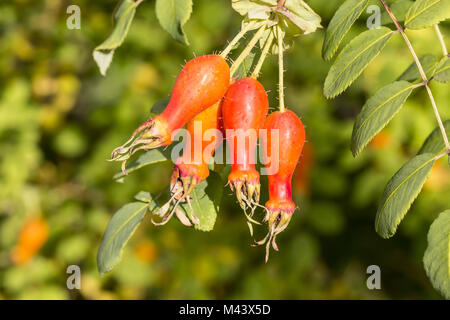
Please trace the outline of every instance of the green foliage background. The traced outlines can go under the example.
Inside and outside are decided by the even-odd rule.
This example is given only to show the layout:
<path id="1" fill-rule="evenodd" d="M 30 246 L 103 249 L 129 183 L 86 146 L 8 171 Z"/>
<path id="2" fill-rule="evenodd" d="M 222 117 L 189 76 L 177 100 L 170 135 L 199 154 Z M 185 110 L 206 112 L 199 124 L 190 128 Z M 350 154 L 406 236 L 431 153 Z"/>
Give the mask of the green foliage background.
<path id="1" fill-rule="evenodd" d="M 119 169 L 119 164 L 106 162 L 112 149 L 123 142 L 135 128 L 147 118 L 153 103 L 168 95 L 181 65 L 192 57 L 220 50 L 238 30 L 240 16 L 232 10 L 229 0 L 195 0 L 192 19 L 185 26 L 191 47 L 178 44 L 159 25 L 155 15 L 153 1 L 144 1 L 138 8 L 127 39 L 117 52 L 105 78 L 101 76 L 92 58 L 91 52 L 111 31 L 111 15 L 117 1 L 45 1 L 17 0 L 0 4 L 0 299 L 143 299 L 248 299 L 294 299 L 441 298 L 430 286 L 422 264 L 429 226 L 441 211 L 448 209 L 450 194 L 450 172 L 445 159 L 438 163 L 425 187 L 393 239 L 384 241 L 374 231 L 374 220 L 378 202 L 385 184 L 398 168 L 416 153 L 436 124 L 425 91 L 416 92 L 407 102 L 400 113 L 368 149 L 354 159 L 349 148 L 353 121 L 366 99 L 382 86 L 395 80 L 413 61 L 400 37 L 396 37 L 347 92 L 332 101 L 322 96 L 323 82 L 330 65 L 320 57 L 324 30 L 297 39 L 294 46 L 286 55 L 286 82 L 287 106 L 299 114 L 307 128 L 308 148 L 313 160 L 306 161 L 308 175 L 297 174 L 296 203 L 300 207 L 287 230 L 278 237 L 279 253 L 272 253 L 268 264 L 264 264 L 264 248 L 252 248 L 245 220 L 235 200 L 225 188 L 224 204 L 213 232 L 204 233 L 187 228 L 173 218 L 165 227 L 156 228 L 146 219 L 126 247 L 122 262 L 109 274 L 100 278 L 96 265 L 96 252 L 110 215 L 142 189 L 157 194 L 170 177 L 171 165 L 150 166 L 126 178 L 124 183 L 113 182 L 112 177 Z M 30 262 L 22 266 L 14 265 L 9 258 L 26 219 L 40 214 L 49 224 L 50 234 L 46 243 Z M 408 32 L 418 54 L 442 54 L 434 30 L 430 29 Z M 276 107 L 277 66 L 275 57 L 270 57 L 263 68 L 261 81 L 269 93 L 271 106 Z M 326 25 L 341 2 L 325 0 L 314 0 L 309 3 Z M 431 82 L 443 119 L 450 119 L 448 86 Z M 366 286 L 366 267 L 379 264 L 382 274 L 382 290 L 368 290 Z M 66 268 L 72 264 L 80 265 L 82 273 L 82 290 L 68 290 Z M 81 31 L 66 28 L 66 7 L 75 3 L 81 7 Z M 365 29 L 366 12 L 343 42 Z M 442 29 L 445 36 L 450 38 L 450 26 L 444 23 Z M 262 237 L 265 229 L 256 228 L 257 237 Z"/>

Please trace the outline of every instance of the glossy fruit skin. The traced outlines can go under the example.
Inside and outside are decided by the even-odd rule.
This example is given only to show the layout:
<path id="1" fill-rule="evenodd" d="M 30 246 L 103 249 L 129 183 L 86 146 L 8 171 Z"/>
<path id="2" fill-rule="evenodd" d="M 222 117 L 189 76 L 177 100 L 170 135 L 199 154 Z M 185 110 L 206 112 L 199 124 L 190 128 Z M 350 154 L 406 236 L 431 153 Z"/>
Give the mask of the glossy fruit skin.
<path id="1" fill-rule="evenodd" d="M 183 67 L 178 76 L 171 94 L 170 100 L 164 111 L 160 114 L 148 120 L 137 128 L 130 139 L 124 144 L 114 150 L 111 156 L 111 160 L 116 161 L 122 161 L 122 170 L 126 173 L 125 166 L 126 160 L 137 151 L 143 149 L 150 149 L 162 146 L 169 146 L 172 142 L 172 134 L 182 127 L 191 119 L 204 110 L 222 99 L 229 86 L 230 80 L 230 70 L 226 61 L 220 55 L 207 55 L 193 58 Z"/>
<path id="2" fill-rule="evenodd" d="M 164 140 L 167 143 L 171 142 L 169 134 L 183 126 L 196 115 L 214 104 L 222 98 L 229 87 L 230 77 L 230 71 L 227 63 L 220 55 L 205 55 L 190 60 L 184 67 L 179 74 L 171 94 L 169 103 L 163 112 L 159 116 L 155 117 L 160 121 L 167 124 Z"/>
<path id="3" fill-rule="evenodd" d="M 241 186 L 250 190 L 243 192 L 251 198 L 256 189 L 256 200 L 259 200 L 259 174 L 255 168 L 255 162 L 254 155 L 259 132 L 263 125 L 268 112 L 268 99 L 264 87 L 256 79 L 249 77 L 238 80 L 232 84 L 225 95 L 222 109 L 224 126 L 227 142 L 231 150 L 232 161 L 231 170 L 228 179 L 232 188 L 236 189 L 239 202 L 243 206 L 240 197 L 245 195 L 239 194 Z M 245 132 L 250 129 L 254 130 L 256 139 L 251 139 Z M 244 148 L 238 148 L 238 139 L 244 142 Z M 229 130 L 237 130 L 242 128 L 242 132 L 236 131 L 232 135 Z"/>
<path id="4" fill-rule="evenodd" d="M 186 126 L 187 134 L 188 134 L 185 147 L 182 155 L 177 160 L 171 176 L 170 187 L 170 198 L 169 203 L 173 204 L 172 210 L 167 209 L 160 217 L 162 218 L 161 222 L 157 222 L 151 221 L 156 225 L 161 225 L 170 220 L 171 216 L 175 213 L 178 218 L 184 225 L 189 226 L 199 223 L 199 219 L 193 214 L 188 217 L 183 209 L 178 207 L 179 203 L 191 201 L 190 194 L 197 184 L 206 179 L 209 175 L 209 171 L 208 164 L 216 149 L 223 142 L 223 132 L 221 108 L 221 100 L 210 107 L 206 109 L 190 120 Z"/>
<path id="5" fill-rule="evenodd" d="M 201 181 L 206 179 L 209 175 L 208 163 L 213 155 L 216 148 L 222 143 L 223 137 L 222 113 L 221 100 L 200 113 L 187 123 L 186 129 L 191 138 L 187 142 L 183 155 L 177 159 L 173 174 L 181 178 L 192 178 L 194 184 L 198 184 Z M 214 135 L 209 139 L 205 139 L 205 132 L 211 129 L 215 129 Z M 201 154 L 195 154 L 195 144 L 200 145 L 201 143 Z M 208 148 L 207 154 L 205 154 L 205 149 Z M 197 131 L 195 127 L 197 124 Z"/>
<path id="6" fill-rule="evenodd" d="M 267 117 L 264 128 L 267 130 L 267 138 L 262 138 L 263 153 L 266 161 L 270 160 L 272 140 L 271 130 L 275 129 L 279 129 L 279 150 L 280 152 L 278 170 L 275 174 L 268 176 L 269 194 L 269 200 L 265 205 L 269 212 L 269 229 L 277 218 L 281 218 L 280 224 L 288 223 L 291 216 L 295 209 L 295 204 L 292 200 L 292 195 L 291 184 L 292 176 L 302 152 L 305 141 L 305 130 L 301 121 L 294 112 L 288 110 L 283 112 L 278 111 L 271 114 Z M 281 213 L 281 217 L 277 216 Z"/>

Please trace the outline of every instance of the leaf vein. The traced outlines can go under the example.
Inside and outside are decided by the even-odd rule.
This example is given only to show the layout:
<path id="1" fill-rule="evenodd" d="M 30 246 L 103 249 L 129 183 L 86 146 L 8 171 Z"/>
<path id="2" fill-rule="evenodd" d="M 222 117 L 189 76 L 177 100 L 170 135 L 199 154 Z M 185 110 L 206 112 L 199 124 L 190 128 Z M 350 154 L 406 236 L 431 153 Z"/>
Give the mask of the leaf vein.
<path id="1" fill-rule="evenodd" d="M 372 42 L 363 50 L 350 61 L 350 63 L 348 63 L 338 75 L 333 82 L 330 87 L 334 87 L 334 86 L 336 82 L 341 76 L 344 72 L 346 72 L 349 66 L 358 58 L 365 52 L 375 45 L 374 44 L 378 42 L 388 35 L 389 35 L 393 32 L 391 31 L 392 32 L 383 35 Z"/>
<path id="2" fill-rule="evenodd" d="M 432 158 L 430 159 L 416 169 L 401 182 L 391 193 L 384 203 L 382 209 L 379 211 L 383 211 L 390 199 L 404 183 L 405 183 L 414 175 L 420 170 L 431 162 L 434 161 L 434 158 Z"/>

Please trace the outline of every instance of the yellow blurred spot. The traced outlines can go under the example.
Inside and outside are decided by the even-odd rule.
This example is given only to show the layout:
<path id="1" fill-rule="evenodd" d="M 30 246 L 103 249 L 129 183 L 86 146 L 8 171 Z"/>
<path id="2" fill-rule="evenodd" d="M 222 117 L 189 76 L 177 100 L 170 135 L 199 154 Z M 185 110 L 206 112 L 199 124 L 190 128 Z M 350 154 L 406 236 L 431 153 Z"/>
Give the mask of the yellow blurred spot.
<path id="1" fill-rule="evenodd" d="M 75 103 L 75 99 L 74 97 L 69 95 L 63 94 L 64 95 L 60 95 L 56 96 L 56 97 L 53 104 L 55 107 L 57 109 L 63 112 L 65 112 L 69 111 L 73 107 Z"/>
<path id="2" fill-rule="evenodd" d="M 148 240 L 143 240 L 138 243 L 135 249 L 135 253 L 138 259 L 143 262 L 147 264 L 151 264 L 154 260 L 155 261 L 158 255 L 158 251 L 156 246 L 152 241 Z"/>
<path id="3" fill-rule="evenodd" d="M 192 269 L 196 271 L 193 273 L 198 279 L 204 283 L 210 283 L 217 275 L 217 269 L 215 264 L 211 258 L 212 257 L 202 256 L 201 256 L 194 259 L 193 260 L 193 264 Z"/>
<path id="4" fill-rule="evenodd" d="M 45 131 L 49 132 L 53 131 L 61 125 L 62 121 L 62 114 L 57 110 L 53 108 L 49 105 L 45 105 L 40 108 L 40 124 Z"/>
<path id="5" fill-rule="evenodd" d="M 48 75 L 42 74 L 44 75 L 39 75 L 33 78 L 32 83 L 32 90 L 33 94 L 39 97 L 43 97 L 47 96 L 52 95 L 56 92 L 57 86 L 57 84 L 54 78 L 48 76 Z"/>
<path id="6" fill-rule="evenodd" d="M 33 47 L 26 37 L 22 32 L 18 32 L 12 39 L 12 49 L 13 53 L 23 60 L 27 61 L 32 59 L 34 55 L 34 49 Z"/>
<path id="7" fill-rule="evenodd" d="M 102 290 L 98 277 L 94 277 L 88 274 L 81 277 L 81 288 L 80 290 L 84 298 L 92 300 L 115 300 L 119 298 L 113 293 L 108 291 Z"/>
<path id="8" fill-rule="evenodd" d="M 218 259 L 223 263 L 229 265 L 238 262 L 238 257 L 239 259 L 237 252 L 232 248 L 223 246 L 215 249 L 216 254 Z"/>
<path id="9" fill-rule="evenodd" d="M 26 223 L 20 232 L 18 242 L 15 248 L 13 249 L 11 257 L 14 263 L 18 265 L 22 265 L 28 262 L 39 250 L 43 246 L 46 241 L 48 237 L 49 232 L 49 228 L 47 222 L 40 218 L 33 218 L 26 222 Z"/>
<path id="10" fill-rule="evenodd" d="M 80 88 L 80 83 L 78 78 L 70 74 L 66 74 L 58 77 L 57 82 L 57 90 L 55 99 L 53 105 L 59 110 L 65 112 L 69 111 L 74 105 L 76 100 L 76 96 Z"/>
<path id="11" fill-rule="evenodd" d="M 147 63 L 143 63 L 138 66 L 130 84 L 133 90 L 140 92 L 144 92 L 156 86 L 159 81 L 159 77 L 156 69 L 151 64 Z"/>

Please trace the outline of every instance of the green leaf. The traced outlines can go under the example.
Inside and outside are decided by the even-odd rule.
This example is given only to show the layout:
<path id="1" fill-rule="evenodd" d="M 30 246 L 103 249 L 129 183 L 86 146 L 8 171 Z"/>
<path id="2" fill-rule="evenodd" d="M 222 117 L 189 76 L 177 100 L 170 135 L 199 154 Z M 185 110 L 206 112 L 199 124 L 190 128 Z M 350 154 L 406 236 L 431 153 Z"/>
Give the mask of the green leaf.
<path id="1" fill-rule="evenodd" d="M 338 48 L 340 43 L 351 27 L 365 9 L 368 3 L 368 0 L 347 0 L 340 6 L 334 15 L 329 24 L 326 31 L 325 38 L 323 43 L 322 52 L 322 57 L 327 61 L 331 59 L 334 55 Z"/>
<path id="2" fill-rule="evenodd" d="M 286 1 L 283 8 L 277 8 L 277 0 L 232 0 L 232 8 L 244 17 L 246 22 L 253 21 L 266 23 L 267 21 L 269 25 L 278 23 L 273 19 L 271 19 L 271 15 L 274 11 L 278 13 L 278 18 L 284 22 L 279 24 L 282 27 L 283 31 L 295 36 L 302 34 L 306 34 L 314 32 L 317 28 L 321 27 L 320 23 L 321 19 L 308 5 L 304 0 L 292 0 Z"/>
<path id="3" fill-rule="evenodd" d="M 402 167 L 390 180 L 386 186 L 377 212 L 375 229 L 382 238 L 389 238 L 394 235 L 400 223 L 413 202 L 420 192 L 430 172 L 435 161 L 434 159 L 435 155 L 428 153 L 418 155 L 413 158 Z"/>
<path id="4" fill-rule="evenodd" d="M 447 19 L 450 18 L 450 1 L 446 0 L 417 0 L 411 7 L 407 13 L 405 20 L 405 24 L 406 28 L 413 29 L 420 29 L 428 27 Z"/>
<path id="5" fill-rule="evenodd" d="M 151 113 L 155 114 L 159 114 L 162 113 L 168 104 L 170 100 L 170 97 L 166 97 L 164 98 L 159 100 L 154 103 L 151 109 Z"/>
<path id="6" fill-rule="evenodd" d="M 116 212 L 111 219 L 104 234 L 98 251 L 97 258 L 98 269 L 101 274 L 111 271 L 114 266 L 120 261 L 123 249 L 126 244 L 141 222 L 147 212 L 148 204 L 140 202 L 133 202 L 125 205 Z"/>
<path id="7" fill-rule="evenodd" d="M 146 202 L 149 203 L 153 201 L 153 199 L 150 193 L 145 191 L 141 191 L 137 194 L 135 195 L 135 199 L 142 202 Z"/>
<path id="8" fill-rule="evenodd" d="M 187 38 L 184 32 L 183 27 L 190 17 L 192 12 L 192 0 L 156 0 L 156 15 L 158 19 L 160 24 L 167 32 L 171 34 L 174 39 L 184 44 L 188 45 L 189 43 Z"/>
<path id="9" fill-rule="evenodd" d="M 393 13 L 396 19 L 400 22 L 404 21 L 406 14 L 411 6 L 414 2 L 410 0 L 400 0 L 395 2 L 390 5 L 391 10 Z M 381 16 L 381 24 L 384 25 L 389 24 L 394 22 L 392 20 L 388 13 L 384 10 Z"/>
<path id="10" fill-rule="evenodd" d="M 450 61 L 449 57 L 443 57 L 437 66 L 434 75 L 434 79 L 439 82 L 446 83 L 450 81 Z"/>
<path id="11" fill-rule="evenodd" d="M 290 29 L 291 33 L 298 35 L 299 34 L 308 34 L 316 31 L 317 28 L 321 27 L 321 17 L 317 14 L 309 7 L 307 3 L 302 0 L 291 0 L 286 2 L 284 5 L 287 9 L 277 10 L 281 15 L 285 17 L 287 21 L 291 23 L 295 26 L 294 30 Z"/>
<path id="12" fill-rule="evenodd" d="M 427 54 L 419 58 L 419 60 L 421 63 L 425 73 L 428 76 L 426 77 L 431 76 L 435 69 L 436 68 L 437 60 L 436 56 L 435 56 L 431 54 Z M 414 81 L 420 78 L 421 80 L 421 76 L 420 74 L 417 66 L 415 62 L 414 62 L 409 65 L 409 66 L 399 77 L 397 80 Z"/>
<path id="13" fill-rule="evenodd" d="M 241 15 L 244 16 L 248 15 L 249 12 L 252 11 L 264 10 L 265 8 L 269 8 L 277 5 L 277 0 L 232 0 L 232 8 Z"/>
<path id="14" fill-rule="evenodd" d="M 351 144 L 351 149 L 354 156 L 358 155 L 361 150 L 365 147 L 372 138 L 384 128 L 400 109 L 413 90 L 413 85 L 406 81 L 399 81 L 385 86 L 376 92 L 366 103 L 357 117 L 353 129 Z"/>
<path id="15" fill-rule="evenodd" d="M 440 214 L 436 220 L 432 224 L 428 233 L 428 245 L 423 258 L 424 266 L 426 272 L 434 288 L 440 292 L 446 299 L 450 299 L 450 210 L 446 210 Z"/>
<path id="16" fill-rule="evenodd" d="M 197 230 L 206 231 L 210 231 L 213 229 L 219 209 L 221 198 L 223 191 L 223 183 L 220 175 L 214 172 L 210 172 L 210 176 L 206 180 L 201 182 L 195 187 L 191 193 L 192 200 L 190 201 L 192 208 L 186 203 L 181 204 L 181 206 L 188 216 L 191 221 L 195 221 L 191 217 L 194 215 L 199 219 L 199 224 L 194 226 Z"/>
<path id="17" fill-rule="evenodd" d="M 331 67 L 325 81 L 324 90 L 324 95 L 328 98 L 332 98 L 341 93 L 356 79 L 373 59 L 378 55 L 392 35 L 392 31 L 388 28 L 382 26 L 381 28 L 368 30 L 355 37 L 340 53 Z"/>
<path id="18" fill-rule="evenodd" d="M 427 138 L 421 148 L 419 152 L 419 154 L 428 153 L 437 154 L 444 151 L 445 149 L 445 145 L 440 128 L 437 126 Z M 450 120 L 447 120 L 443 122 L 443 123 L 447 136 L 450 137 Z"/>
<path id="19" fill-rule="evenodd" d="M 140 156 L 134 161 L 130 162 L 126 167 L 127 172 L 130 173 L 148 165 L 166 161 L 170 161 L 171 149 L 169 148 L 165 150 L 153 149 L 146 152 Z M 126 175 L 120 171 L 113 176 L 113 180 L 117 180 L 122 178 Z"/>
<path id="20" fill-rule="evenodd" d="M 93 57 L 97 64 L 100 70 L 100 73 L 104 76 L 111 63 L 115 49 L 117 49 L 123 42 L 127 34 L 135 14 L 136 8 L 136 3 L 132 0 L 123 0 L 118 7 L 114 14 L 114 29 L 108 38 L 101 44 L 94 49 L 93 53 Z"/>
<path id="21" fill-rule="evenodd" d="M 240 78 L 246 77 L 251 75 L 250 74 L 252 69 L 252 67 L 259 57 L 261 55 L 256 53 L 252 51 L 243 61 L 237 70 L 236 73 L 239 77 Z"/>

